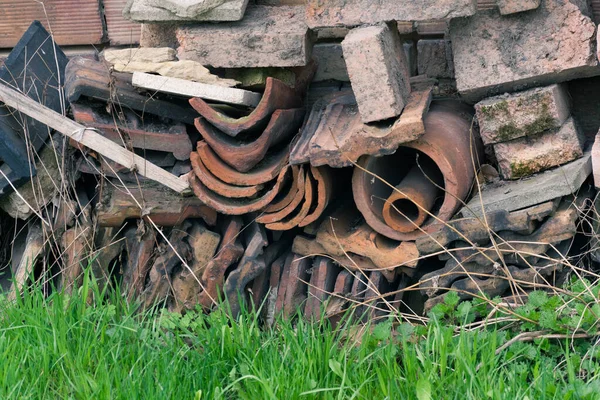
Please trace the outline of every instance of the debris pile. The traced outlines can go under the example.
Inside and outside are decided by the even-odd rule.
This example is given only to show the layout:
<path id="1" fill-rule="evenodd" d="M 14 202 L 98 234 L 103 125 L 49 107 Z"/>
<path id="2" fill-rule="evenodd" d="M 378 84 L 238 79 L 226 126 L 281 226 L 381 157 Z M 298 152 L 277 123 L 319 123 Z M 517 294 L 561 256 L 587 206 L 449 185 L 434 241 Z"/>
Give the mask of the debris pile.
<path id="1" fill-rule="evenodd" d="M 392 311 L 428 312 L 452 289 L 463 299 L 482 296 L 518 298 L 531 290 L 562 282 L 597 230 L 589 221 L 596 192 L 589 175 L 600 176 L 600 145 L 591 146 L 600 118 L 577 112 L 580 87 L 600 83 L 595 26 L 585 2 L 570 0 L 499 1 L 492 8 L 472 1 L 262 0 L 252 5 L 246 0 L 131 0 L 122 14 L 141 24 L 140 48 L 104 49 L 96 58 L 73 57 L 69 60 L 39 23 L 33 23 L 0 70 L 0 98 L 6 111 L 0 119 L 1 207 L 23 230 L 14 240 L 11 268 L 4 278 L 13 280 L 13 296 L 33 277 L 68 291 L 79 282 L 87 266 L 104 285 L 117 283 L 123 295 L 146 310 L 159 304 L 177 313 L 198 308 L 209 311 L 225 297 L 234 316 L 246 307 L 258 307 L 267 323 L 280 313 L 318 320 L 323 312 L 335 324 L 350 310 L 357 320 L 374 320 Z"/>

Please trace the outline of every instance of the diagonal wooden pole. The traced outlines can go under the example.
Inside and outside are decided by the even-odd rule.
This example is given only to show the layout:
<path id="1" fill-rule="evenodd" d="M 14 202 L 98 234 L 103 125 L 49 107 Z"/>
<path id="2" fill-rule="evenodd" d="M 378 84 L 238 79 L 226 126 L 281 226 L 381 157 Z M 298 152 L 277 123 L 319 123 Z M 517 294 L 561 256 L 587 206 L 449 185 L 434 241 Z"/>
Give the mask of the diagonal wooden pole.
<path id="1" fill-rule="evenodd" d="M 71 138 L 99 154 L 132 170 L 147 178 L 162 184 L 179 193 L 190 192 L 188 181 L 176 176 L 106 138 L 91 128 L 86 127 L 46 107 L 17 91 L 3 84 L 0 84 L 0 101 L 26 115 Z"/>

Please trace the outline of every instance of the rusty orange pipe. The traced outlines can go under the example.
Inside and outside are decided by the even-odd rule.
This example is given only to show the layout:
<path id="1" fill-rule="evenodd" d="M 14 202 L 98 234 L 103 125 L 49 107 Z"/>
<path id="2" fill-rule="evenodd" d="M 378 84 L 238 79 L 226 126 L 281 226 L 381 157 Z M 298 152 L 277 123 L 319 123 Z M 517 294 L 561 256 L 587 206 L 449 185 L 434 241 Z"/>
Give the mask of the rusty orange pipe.
<path id="1" fill-rule="evenodd" d="M 423 225 L 432 210 L 436 200 L 440 191 L 432 179 L 419 165 L 415 165 L 387 199 L 383 205 L 382 216 L 386 224 L 396 231 L 404 233 L 413 232 Z"/>

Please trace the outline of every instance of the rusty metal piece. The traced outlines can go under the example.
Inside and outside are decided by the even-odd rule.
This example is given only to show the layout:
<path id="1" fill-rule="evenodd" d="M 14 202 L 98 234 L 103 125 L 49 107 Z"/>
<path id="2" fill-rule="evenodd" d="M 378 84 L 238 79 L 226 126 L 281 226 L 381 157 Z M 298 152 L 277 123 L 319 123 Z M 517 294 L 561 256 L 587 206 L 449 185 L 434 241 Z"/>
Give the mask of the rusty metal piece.
<path id="1" fill-rule="evenodd" d="M 183 262 L 188 262 L 191 258 L 191 249 L 188 243 L 184 239 L 188 234 L 187 232 L 191 226 L 187 221 L 183 225 L 178 227 L 172 231 L 169 237 L 170 246 L 166 243 L 160 243 L 158 251 L 158 255 L 154 261 L 148 275 L 148 282 L 142 293 L 142 308 L 145 310 L 162 301 L 166 300 L 172 286 L 171 279 L 171 275 L 174 269 Z"/>
<path id="2" fill-rule="evenodd" d="M 235 138 L 238 134 L 254 130 L 260 129 L 261 125 L 265 125 L 275 110 L 297 108 L 302 106 L 302 99 L 294 90 L 281 81 L 274 78 L 268 77 L 266 83 L 266 87 L 262 99 L 256 108 L 247 116 L 240 118 L 232 118 L 214 108 L 203 100 L 199 98 L 193 98 L 188 101 L 198 113 L 211 124 L 222 132 Z"/>
<path id="3" fill-rule="evenodd" d="M 308 275 L 308 271 L 311 265 L 311 258 L 301 257 L 292 253 L 292 257 L 289 266 L 289 272 L 286 276 L 286 281 L 285 298 L 283 306 L 283 315 L 286 317 L 291 317 L 301 310 L 307 297 L 307 283 L 309 279 Z M 280 286 L 283 285 L 284 281 L 282 279 Z"/>
<path id="4" fill-rule="evenodd" d="M 293 202 L 296 197 L 298 191 L 298 187 L 302 186 L 299 181 L 300 177 L 305 175 L 302 172 L 302 167 L 296 166 L 291 166 L 290 170 L 292 175 L 292 179 L 287 181 L 271 204 L 268 205 L 264 210 L 265 213 L 275 213 L 283 209 Z"/>
<path id="5" fill-rule="evenodd" d="M 124 232 L 126 255 L 127 253 L 127 261 L 123 267 L 122 278 L 122 294 L 130 301 L 137 300 L 143 289 L 146 277 L 152 265 L 152 261 L 157 240 L 156 236 L 157 234 L 155 230 L 151 228 L 144 232 L 140 232 L 134 226 Z"/>
<path id="6" fill-rule="evenodd" d="M 234 185 L 245 186 L 257 185 L 266 183 L 275 179 L 288 162 L 288 154 L 289 148 L 285 148 L 272 154 L 268 154 L 253 170 L 246 173 L 241 173 L 232 168 L 221 160 L 210 148 L 206 142 L 198 142 L 197 151 L 201 158 L 204 164 L 211 173 L 224 182 Z"/>
<path id="7" fill-rule="evenodd" d="M 134 113 L 127 109 L 123 110 L 125 122 L 106 113 L 106 104 L 96 106 L 73 103 L 71 107 L 75 121 L 90 127 L 98 129 L 107 138 L 118 144 L 124 144 L 128 148 L 152 150 L 171 153 L 177 160 L 187 160 L 192 150 L 192 143 L 187 133 L 185 125 L 181 123 L 175 123 L 165 124 L 146 116 L 143 121 Z M 71 139 L 71 145 L 75 143 L 78 148 L 83 149 L 83 146 Z"/>
<path id="8" fill-rule="evenodd" d="M 224 282 L 226 270 L 240 259 L 244 252 L 244 248 L 239 237 L 240 232 L 243 226 L 243 221 L 238 217 L 231 217 L 224 226 L 221 242 L 216 254 L 207 265 L 202 275 L 201 284 L 202 282 L 202 290 L 198 295 L 198 303 L 205 309 L 210 309 L 215 305 L 214 302 L 218 299 L 219 293 Z"/>
<path id="9" fill-rule="evenodd" d="M 359 161 L 360 168 L 355 168 L 353 179 L 353 193 L 356 204 L 370 226 L 378 232 L 392 239 L 399 240 L 412 240 L 440 229 L 440 226 L 451 218 L 460 206 L 470 191 L 475 175 L 475 168 L 483 155 L 481 142 L 471 123 L 472 116 L 471 109 L 455 101 L 439 101 L 432 103 L 430 110 L 424 120 L 426 131 L 425 135 L 414 141 L 402 144 L 394 155 L 378 158 L 370 156 L 362 157 Z M 413 166 L 406 162 L 407 157 L 422 166 L 423 170 L 430 171 L 437 168 L 444 178 L 439 186 L 443 187 L 444 195 L 434 213 L 437 218 L 428 218 L 419 230 L 408 233 L 399 232 L 387 225 L 382 217 L 383 204 L 392 192 L 390 185 L 396 186 Z"/>
<path id="10" fill-rule="evenodd" d="M 194 110 L 183 102 L 171 97 L 154 95 L 150 97 L 140 94 L 131 83 L 131 74 L 111 72 L 108 65 L 98 61 L 81 57 L 74 57 L 69 61 L 65 71 L 65 93 L 67 98 L 71 103 L 75 103 L 82 97 L 93 98 L 104 102 L 118 104 L 118 108 L 127 108 L 141 112 L 156 115 L 192 125 L 197 115 Z"/>
<path id="11" fill-rule="evenodd" d="M 195 176 L 210 190 L 221 196 L 233 198 L 244 198 L 256 196 L 262 189 L 264 185 L 244 186 L 237 186 L 228 184 L 223 182 L 217 178 L 207 169 L 198 153 L 192 152 L 190 155 L 190 159 Z"/>
<path id="12" fill-rule="evenodd" d="M 377 233 L 367 224 L 362 216 L 353 205 L 348 204 L 337 209 L 329 218 L 322 222 L 317 232 L 316 240 L 328 254 L 343 257 L 347 254 L 355 254 L 369 258 L 378 269 L 394 269 L 401 266 L 409 268 L 416 268 L 419 258 L 419 253 L 414 243 L 410 242 L 397 242 L 389 239 Z"/>
<path id="13" fill-rule="evenodd" d="M 361 119 L 353 92 L 347 90 L 329 95 L 316 102 L 313 106 L 308 120 L 301 130 L 301 134 L 291 152 L 290 160 L 292 164 L 297 164 L 309 162 L 314 166 L 329 165 L 333 167 L 342 167 L 351 166 L 361 156 L 366 154 L 377 156 L 385 155 L 394 153 L 398 145 L 415 140 L 425 133 L 425 129 L 423 119 L 427 112 L 431 101 L 433 86 L 412 84 L 413 88 L 406 106 L 400 117 L 394 121 L 373 125 L 364 124 Z"/>
<path id="14" fill-rule="evenodd" d="M 286 175 L 288 168 L 284 168 L 280 172 L 276 181 L 272 187 L 259 197 L 252 199 L 231 199 L 217 194 L 211 191 L 193 174 L 189 175 L 190 185 L 196 195 L 203 203 L 224 214 L 231 215 L 241 215 L 260 210 L 267 206 L 276 196 L 283 181 Z"/>
<path id="15" fill-rule="evenodd" d="M 473 242 L 478 242 L 489 239 L 491 232 L 511 231 L 519 234 L 528 235 L 534 231 L 537 222 L 542 220 L 554 212 L 558 206 L 560 198 L 556 201 L 552 201 L 517 211 L 509 212 L 505 210 L 497 210 L 486 214 L 486 218 L 465 218 L 450 221 L 438 231 L 426 236 L 421 237 L 416 240 L 416 244 L 421 254 L 429 254 L 442 251 L 452 242 L 459 240 Z"/>
<path id="16" fill-rule="evenodd" d="M 210 226 L 215 225 L 217 215 L 215 210 L 207 206 L 198 199 L 193 197 L 182 197 L 173 191 L 158 185 L 148 183 L 141 185 L 129 184 L 124 187 L 117 187 L 113 185 L 106 185 L 101 200 L 96 208 L 97 221 L 100 226 L 110 227 L 111 226 L 120 227 L 124 221 L 131 218 L 136 219 L 152 220 L 157 226 L 175 226 L 180 224 L 188 218 L 201 218 Z"/>
<path id="17" fill-rule="evenodd" d="M 290 202 L 286 206 L 275 212 L 269 213 L 267 211 L 270 206 L 265 209 L 265 213 L 255 219 L 256 221 L 263 224 L 270 224 L 281 220 L 286 217 L 294 211 L 302 201 L 304 199 L 306 187 L 305 180 L 307 179 L 307 175 L 303 167 L 293 166 L 291 169 L 293 175 L 295 170 L 297 171 L 295 180 L 294 178 L 290 190 L 285 197 L 289 197 L 289 193 L 294 191 L 294 195 Z M 275 207 L 279 207 L 278 203 Z"/>
<path id="18" fill-rule="evenodd" d="M 173 300 L 169 307 L 169 311 L 181 313 L 184 310 L 192 310 L 198 302 L 198 294 L 201 290 L 200 281 L 204 271 L 216 252 L 220 242 L 221 236 L 217 233 L 213 232 L 209 230 L 199 222 L 192 220 L 192 225 L 187 240 L 192 250 L 192 259 L 188 266 L 183 265 L 181 270 L 173 276 Z"/>
<path id="19" fill-rule="evenodd" d="M 297 109 L 277 110 L 272 114 L 270 122 L 265 129 L 256 139 L 252 139 L 248 141 L 230 137 L 221 133 L 203 118 L 197 118 L 195 121 L 195 126 L 205 140 L 216 154 L 226 163 L 240 172 L 248 172 L 258 164 L 264 157 L 269 149 L 283 142 L 296 133 L 302 121 L 304 114 L 304 109 L 298 107 Z"/>
<path id="20" fill-rule="evenodd" d="M 422 171 L 420 167 L 415 164 L 412 168 L 383 204 L 382 215 L 386 224 L 398 232 L 407 233 L 417 230 L 425 221 L 428 217 L 441 191 L 436 185 L 435 178 L 431 178 L 428 171 Z"/>
<path id="21" fill-rule="evenodd" d="M 301 207 L 297 208 L 294 212 L 294 214 L 288 214 L 285 218 L 273 223 L 267 224 L 265 225 L 267 229 L 277 231 L 283 231 L 292 229 L 298 226 L 298 225 L 308 214 L 311 208 L 313 200 L 313 183 L 308 174 L 307 174 L 305 179 L 304 202 Z"/>
<path id="22" fill-rule="evenodd" d="M 339 267 L 336 266 L 332 260 L 324 257 L 316 257 L 313 262 L 311 276 L 309 284 L 308 295 L 304 309 L 304 314 L 307 319 L 318 320 L 321 314 L 321 306 L 334 290 L 337 276 L 340 272 Z"/>
<path id="23" fill-rule="evenodd" d="M 297 225 L 300 227 L 304 227 L 318 220 L 323 214 L 328 205 L 335 190 L 335 186 L 333 178 L 333 173 L 329 167 L 315 167 L 311 166 L 310 172 L 316 184 L 316 193 L 313 202 L 313 206 L 306 217 Z"/>

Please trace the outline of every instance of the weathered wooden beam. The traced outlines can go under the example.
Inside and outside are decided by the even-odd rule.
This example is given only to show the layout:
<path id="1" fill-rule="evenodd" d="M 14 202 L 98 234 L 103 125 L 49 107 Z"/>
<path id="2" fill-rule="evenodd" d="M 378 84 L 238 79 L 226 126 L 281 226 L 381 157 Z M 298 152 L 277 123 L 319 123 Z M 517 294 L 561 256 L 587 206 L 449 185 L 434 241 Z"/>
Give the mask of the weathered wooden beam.
<path id="1" fill-rule="evenodd" d="M 185 192 L 189 190 L 188 182 L 149 162 L 143 158 L 111 141 L 92 129 L 79 124 L 60 114 L 46 107 L 6 85 L 0 84 L 0 101 L 13 108 L 37 120 L 51 128 L 80 143 L 103 156 L 132 170 L 136 170 L 139 174 L 164 185 L 179 193 Z"/>

